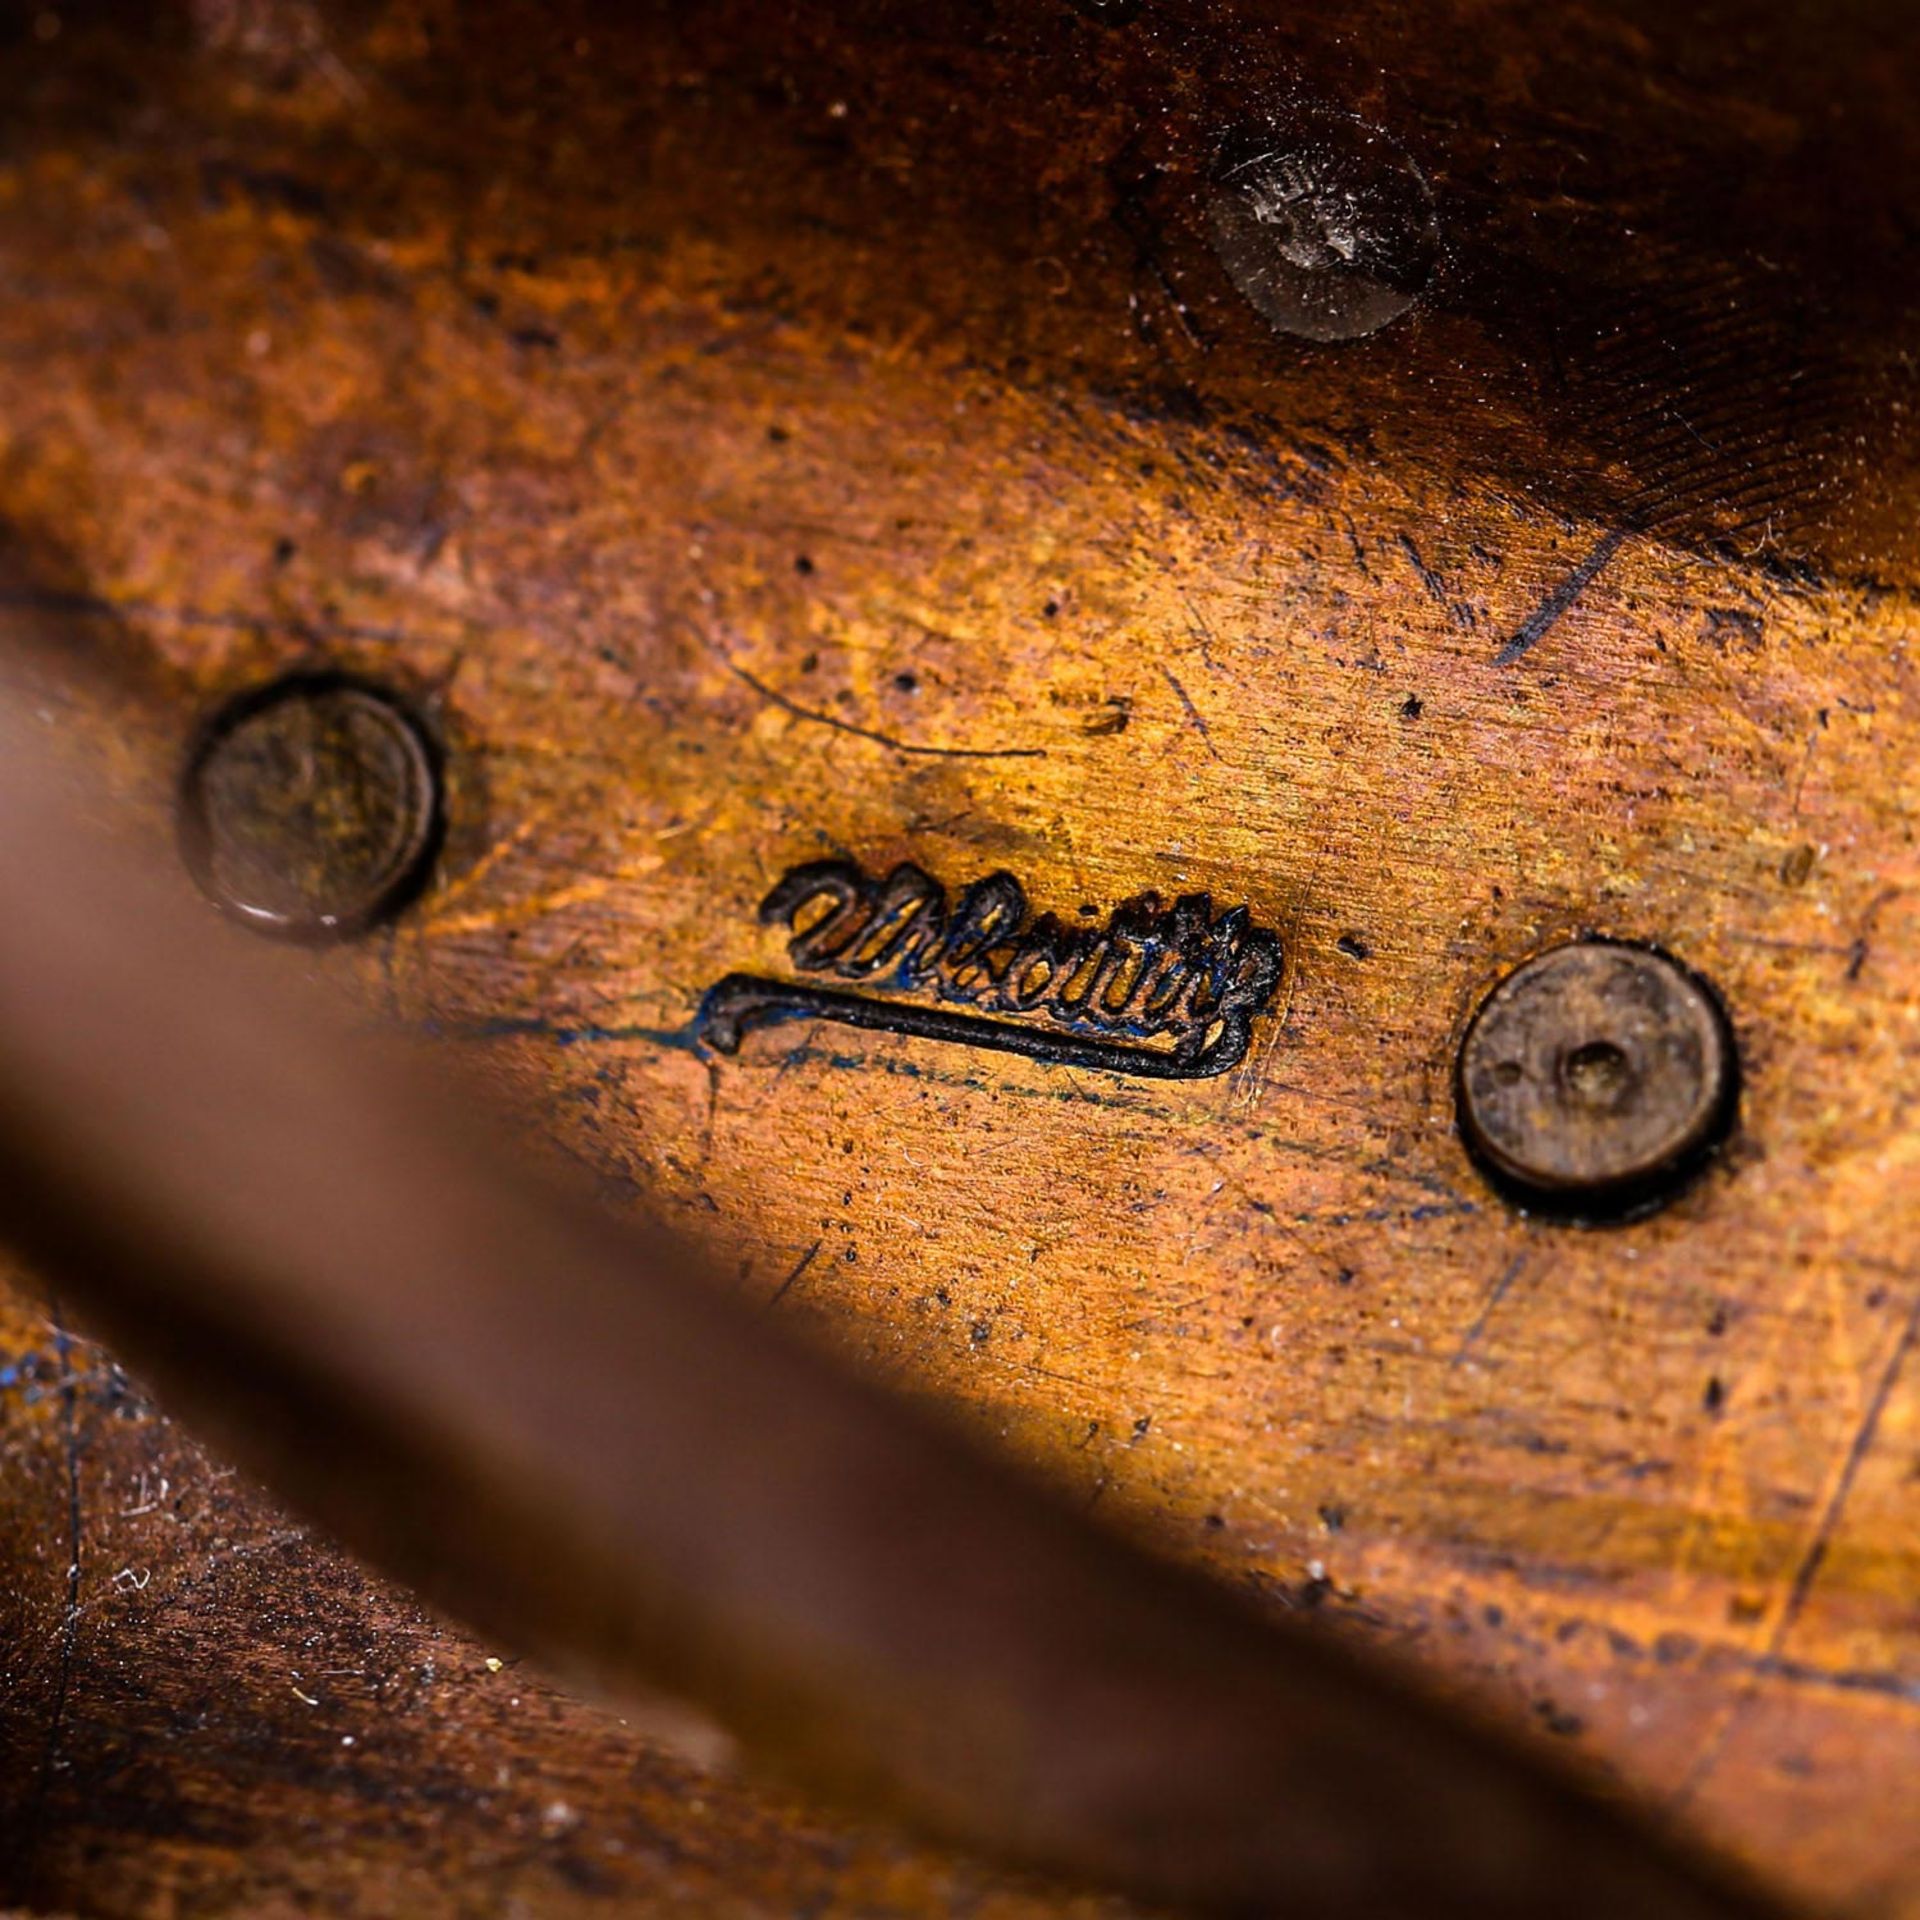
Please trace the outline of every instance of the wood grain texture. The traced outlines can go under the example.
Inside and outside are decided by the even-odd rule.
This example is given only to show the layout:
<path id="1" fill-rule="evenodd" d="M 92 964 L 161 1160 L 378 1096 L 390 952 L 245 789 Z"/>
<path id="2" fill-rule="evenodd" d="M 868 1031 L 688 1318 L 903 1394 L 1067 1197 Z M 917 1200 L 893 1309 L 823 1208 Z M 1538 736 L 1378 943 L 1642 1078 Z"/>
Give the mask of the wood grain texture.
<path id="1" fill-rule="evenodd" d="M 11 43 L 0 186 L 0 511 L 33 561 L 31 599 L 126 689 L 73 711 L 117 786 L 158 807 L 196 719 L 223 695 L 295 664 L 351 667 L 415 692 L 447 738 L 453 829 L 439 881 L 394 933 L 346 957 L 391 1014 L 478 1058 L 538 1130 L 717 1249 L 750 1293 L 992 1436 L 1128 1526 L 1270 1599 L 1405 1646 L 1467 1694 L 1546 1725 L 1809 1897 L 1920 1914 L 1920 1278 L 1915 1275 L 1915 473 L 1904 344 L 1917 267 L 1892 186 L 1913 176 L 1912 55 L 1873 9 L 1595 11 L 1155 9 L 1121 29 L 1033 9 L 492 8 L 485 23 L 398 1 L 329 11 L 214 3 Z M 17 1305 L 3 1370 L 7 1801 L 28 1811 L 0 1896 L 90 1910 L 580 1911 L 1091 1914 L 694 1770 L 435 1626 L 226 1479 L 90 1350 Z M 687 1022 L 714 979 L 782 964 L 754 909 L 781 871 L 827 853 L 964 880 L 1001 866 L 1058 911 L 1203 888 L 1283 932 L 1282 1003 L 1229 1078 L 1153 1085 L 827 1026 L 752 1037 L 735 1061 L 702 1057 Z M 1520 957 L 1582 928 L 1661 943 L 1711 978 L 1732 1010 L 1747 1074 L 1740 1130 L 1711 1179 L 1663 1217 L 1603 1235 L 1527 1223 L 1485 1193 L 1453 1134 L 1452 1050 L 1479 997 Z M 1218 131 L 1284 88 L 1387 125 L 1434 182 L 1446 263 L 1426 301 L 1369 341 L 1331 348 L 1276 337 L 1225 283 L 1194 208 Z"/>

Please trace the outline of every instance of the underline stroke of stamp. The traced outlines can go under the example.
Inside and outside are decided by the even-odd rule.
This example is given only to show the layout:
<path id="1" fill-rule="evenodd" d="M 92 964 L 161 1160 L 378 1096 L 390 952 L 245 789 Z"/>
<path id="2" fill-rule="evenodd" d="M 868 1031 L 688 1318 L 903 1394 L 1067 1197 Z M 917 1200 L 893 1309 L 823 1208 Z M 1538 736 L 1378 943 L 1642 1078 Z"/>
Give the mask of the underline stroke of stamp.
<path id="1" fill-rule="evenodd" d="M 1241 906 L 1217 913 L 1206 893 L 1166 901 L 1147 892 L 1114 909 L 1103 925 L 1070 926 L 1052 912 L 1034 916 L 1018 879 L 1003 870 L 974 881 L 950 901 L 945 886 L 915 864 L 902 863 L 877 880 L 848 860 L 824 860 L 793 868 L 765 897 L 759 918 L 789 927 L 788 953 L 799 972 L 862 985 L 866 990 L 732 973 L 709 989 L 695 1018 L 694 1034 L 717 1053 L 733 1055 L 751 1030 L 790 1021 L 825 1019 L 856 1027 L 1015 1053 L 1038 1061 L 1162 1079 L 1202 1078 L 1226 1072 L 1246 1057 L 1255 1021 L 1271 1004 L 1281 976 L 1282 942 Z"/>

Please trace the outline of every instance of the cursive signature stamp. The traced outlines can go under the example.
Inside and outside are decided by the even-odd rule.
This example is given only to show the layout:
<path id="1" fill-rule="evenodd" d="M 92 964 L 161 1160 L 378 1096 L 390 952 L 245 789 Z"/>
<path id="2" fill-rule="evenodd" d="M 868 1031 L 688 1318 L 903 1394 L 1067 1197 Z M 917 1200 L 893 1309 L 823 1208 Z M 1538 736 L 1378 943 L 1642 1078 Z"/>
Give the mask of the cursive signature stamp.
<path id="1" fill-rule="evenodd" d="M 1168 902 L 1148 892 L 1116 908 L 1101 925 L 1070 925 L 1051 912 L 1034 915 L 1019 880 L 1003 870 L 971 882 L 954 897 L 926 870 L 905 862 L 877 879 L 849 860 L 825 860 L 794 868 L 774 887 L 760 907 L 761 922 L 789 927 L 788 955 L 805 979 L 788 981 L 735 973 L 719 981 L 704 997 L 694 1027 L 700 1040 L 722 1054 L 735 1054 L 748 1031 L 788 1020 L 813 1019 L 1015 1053 L 1035 1060 L 1156 1078 L 1199 1078 L 1223 1073 L 1246 1057 L 1254 1020 L 1268 1009 L 1281 976 L 1281 941 L 1240 906 L 1216 913 L 1209 895 L 1193 893 Z"/>

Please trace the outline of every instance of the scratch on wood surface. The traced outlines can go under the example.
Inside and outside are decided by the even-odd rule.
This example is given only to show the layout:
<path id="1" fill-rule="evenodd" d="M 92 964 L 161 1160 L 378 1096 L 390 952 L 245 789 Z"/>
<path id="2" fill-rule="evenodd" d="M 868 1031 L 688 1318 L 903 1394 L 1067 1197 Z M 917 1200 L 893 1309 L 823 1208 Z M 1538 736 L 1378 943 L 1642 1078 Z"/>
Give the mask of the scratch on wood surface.
<path id="1" fill-rule="evenodd" d="M 1522 1254 L 1514 1257 L 1489 1291 L 1479 1313 L 1462 1338 L 1449 1363 L 1450 1367 L 1458 1367 L 1466 1361 L 1484 1333 L 1492 1317 L 1511 1290 L 1524 1268 L 1526 1256 Z"/>
<path id="2" fill-rule="evenodd" d="M 915 743 L 800 705 L 735 663 L 727 661 L 727 670 L 766 700 L 799 719 L 868 740 L 904 754 L 969 759 L 1045 758 L 1045 748 L 958 748 Z"/>
<path id="3" fill-rule="evenodd" d="M 521 896 L 512 902 L 470 913 L 446 914 L 438 910 L 439 902 L 427 913 L 426 926 L 433 934 L 453 936 L 523 925 L 550 918 L 564 909 L 597 903 L 623 887 L 666 866 L 665 856 L 657 854 L 638 855 L 607 871 L 585 876 L 547 892 Z"/>
<path id="4" fill-rule="evenodd" d="M 817 1238 L 801 1257 L 767 1301 L 768 1308 L 777 1305 L 805 1275 L 819 1254 L 823 1241 Z"/>
<path id="5" fill-rule="evenodd" d="M 1563 580 L 1542 600 L 1495 657 L 1495 665 L 1504 667 L 1514 665 L 1547 635 L 1611 561 L 1626 539 L 1625 531 L 1617 530 L 1604 535 Z"/>
<path id="6" fill-rule="evenodd" d="M 494 836 L 486 849 L 461 872 L 444 878 L 438 885 L 433 902 L 434 909 L 441 913 L 463 896 L 471 893 L 507 859 L 531 839 L 543 821 L 536 815 L 523 818 L 508 831 Z M 443 919 L 436 922 L 439 927 L 459 923 Z"/>
<path id="7" fill-rule="evenodd" d="M 1448 604 L 1449 598 L 1445 584 L 1439 575 L 1425 560 L 1412 536 L 1403 530 L 1397 534 L 1397 541 L 1429 595 L 1443 605 Z"/>
<path id="8" fill-rule="evenodd" d="M 1206 722 L 1184 687 L 1171 670 L 1163 665 L 1162 672 L 1200 735 L 1210 755 L 1217 763 L 1221 758 Z"/>
<path id="9" fill-rule="evenodd" d="M 1214 670 L 1215 664 L 1213 654 L 1216 637 L 1211 627 L 1199 611 L 1190 595 L 1182 591 L 1180 598 L 1188 617 L 1188 631 L 1197 643 L 1203 662 L 1210 671 Z"/>
<path id="10" fill-rule="evenodd" d="M 1744 1511 L 1749 1436 L 1743 1419 L 1736 1418 L 1711 1422 L 1690 1470 L 1680 1510 L 1686 1517 L 1667 1570 L 1675 1597 L 1689 1592 L 1704 1578 L 1710 1582 L 1724 1515 Z M 1826 1276 L 1818 1269 L 1796 1262 L 1783 1270 L 1792 1275 L 1762 1322 L 1763 1336 L 1759 1349 L 1750 1351 L 1739 1367 L 1742 1402 L 1756 1405 L 1771 1381 L 1790 1376 L 1794 1362 L 1807 1344 L 1800 1331 L 1815 1310 L 1815 1295 L 1832 1290 Z M 1630 1391 L 1630 1381 L 1618 1378 L 1618 1391 Z"/>
<path id="11" fill-rule="evenodd" d="M 1783 1604 L 1752 1674 L 1716 1719 L 1679 1792 L 1679 1804 L 1689 1804 L 1712 1773 L 1753 1702 L 1760 1678 L 1775 1668 L 1811 1594 L 1862 1466 L 1871 1452 L 1884 1413 L 1920 1333 L 1920 1292 L 1916 1292 L 1841 1459 L 1811 1536 L 1787 1586 Z"/>

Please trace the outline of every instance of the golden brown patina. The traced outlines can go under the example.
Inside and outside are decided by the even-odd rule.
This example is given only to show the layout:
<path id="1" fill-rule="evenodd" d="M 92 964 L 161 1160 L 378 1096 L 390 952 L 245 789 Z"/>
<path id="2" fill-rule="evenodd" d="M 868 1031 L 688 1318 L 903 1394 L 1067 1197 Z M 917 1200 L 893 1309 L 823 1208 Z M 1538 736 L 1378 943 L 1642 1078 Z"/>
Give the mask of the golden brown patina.
<path id="1" fill-rule="evenodd" d="M 541 1131 L 714 1248 L 746 1290 L 995 1439 L 1128 1528 L 1267 1598 L 1405 1648 L 1467 1695 L 1565 1738 L 1804 1895 L 1920 1912 L 1920 1518 L 1914 1138 L 1914 519 L 1911 36 L 1877 8 L 1301 9 L 1149 3 L 1138 10 L 524 6 L 455 11 L 396 3 L 43 14 L 9 43 L 0 203 L 0 507 L 30 559 L 33 608 L 127 672 L 105 758 L 157 813 L 200 721 L 230 695 L 298 667 L 357 671 L 419 699 L 445 737 L 450 837 L 434 886 L 393 932 L 332 961 L 495 1076 Z M 11 1309 L 3 1382 L 7 1805 L 27 1809 L 5 1896 L 112 1913 L 311 1904 L 430 1913 L 518 1899 L 547 1912 L 1093 1913 L 703 1773 L 429 1622 L 233 1481 L 24 1294 Z M 731 1060 L 697 1048 L 689 1024 L 713 982 L 786 964 L 757 909 L 784 872 L 825 857 L 964 880 L 1003 869 L 1055 911 L 1204 892 L 1281 934 L 1287 973 L 1246 1059 L 1223 1078 L 1155 1083 L 831 1023 L 750 1035 Z M 1602 1234 L 1531 1222 L 1488 1194 L 1454 1131 L 1454 1051 L 1471 1010 L 1527 955 L 1588 930 L 1665 946 L 1709 977 L 1731 1011 L 1746 1074 L 1739 1131 L 1705 1181 L 1657 1219 Z M 1219 255 L 1219 195 L 1272 124 L 1378 128 L 1430 188 L 1438 248 L 1407 309 L 1343 344 L 1278 331 Z M 1321 177 L 1268 186 L 1306 221 Z M 1402 243 L 1370 271 L 1390 291 L 1414 272 Z"/>

